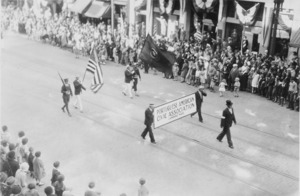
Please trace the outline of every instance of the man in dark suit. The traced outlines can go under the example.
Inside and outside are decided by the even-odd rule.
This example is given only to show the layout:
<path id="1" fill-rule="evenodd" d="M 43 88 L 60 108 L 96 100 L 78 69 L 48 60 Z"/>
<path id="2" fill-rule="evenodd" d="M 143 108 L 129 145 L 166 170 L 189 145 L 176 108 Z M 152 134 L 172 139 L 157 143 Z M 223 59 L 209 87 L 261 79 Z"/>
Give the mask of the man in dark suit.
<path id="1" fill-rule="evenodd" d="M 236 125 L 236 121 L 233 109 L 232 107 L 233 103 L 229 100 L 227 100 L 226 103 L 227 107 L 223 112 L 221 122 L 221 128 L 223 128 L 223 131 L 218 135 L 217 140 L 221 142 L 222 142 L 222 140 L 225 135 L 227 136 L 227 140 L 230 148 L 234 149 L 233 144 L 231 138 L 230 128 L 232 125 L 232 120 Z"/>
<path id="2" fill-rule="evenodd" d="M 191 114 L 191 118 L 192 117 L 197 113 L 198 113 L 199 119 L 200 122 L 203 123 L 203 117 L 202 119 L 201 109 L 203 100 L 203 96 L 207 96 L 207 95 L 204 91 L 204 86 L 201 85 L 201 87 L 200 85 L 197 92 L 195 92 L 196 102 L 197 111 Z"/>
<path id="3" fill-rule="evenodd" d="M 146 126 L 146 127 L 141 135 L 142 138 L 145 139 L 145 137 L 149 131 L 150 140 L 151 138 L 151 143 L 156 144 L 152 130 L 151 125 L 152 125 L 154 116 L 153 115 L 153 108 L 154 110 L 153 104 L 150 104 L 148 108 L 146 109 L 145 114 L 145 119 L 144 123 Z"/>

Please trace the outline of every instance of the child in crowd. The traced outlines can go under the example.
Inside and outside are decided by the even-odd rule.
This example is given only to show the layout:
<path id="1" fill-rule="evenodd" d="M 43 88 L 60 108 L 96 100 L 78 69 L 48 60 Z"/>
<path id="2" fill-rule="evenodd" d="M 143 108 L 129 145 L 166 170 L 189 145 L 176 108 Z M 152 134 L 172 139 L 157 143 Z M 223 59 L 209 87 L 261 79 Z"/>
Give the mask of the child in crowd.
<path id="1" fill-rule="evenodd" d="M 28 189 L 25 193 L 24 196 L 39 196 L 39 194 L 37 190 L 36 191 L 36 187 L 35 184 L 31 183 L 27 185 Z"/>
<path id="2" fill-rule="evenodd" d="M 1 141 L 7 141 L 5 142 L 10 143 L 11 135 L 8 130 L 8 128 L 5 124 L 4 126 L 2 126 Z"/>
<path id="3" fill-rule="evenodd" d="M 219 87 L 220 97 L 223 97 L 225 92 L 225 86 L 227 86 L 226 80 L 224 79 L 220 82 Z"/>
<path id="4" fill-rule="evenodd" d="M 201 73 L 199 65 L 196 66 L 195 81 L 195 86 L 200 86 L 201 82 L 200 81 L 200 71 Z"/>
<path id="5" fill-rule="evenodd" d="M 27 146 L 28 140 L 27 138 L 23 138 L 22 140 L 22 144 L 20 148 L 20 153 L 22 162 L 26 162 L 28 161 L 29 149 L 28 144 Z"/>
<path id="6" fill-rule="evenodd" d="M 235 78 L 234 89 L 234 95 L 235 97 L 239 97 L 238 92 L 240 88 L 240 84 L 239 79 L 238 77 Z"/>
<path id="7" fill-rule="evenodd" d="M 60 163 L 61 162 L 57 161 L 53 163 L 53 167 L 52 174 L 51 183 L 53 187 L 54 183 L 58 180 L 59 175 L 61 175 L 61 173 L 58 169 L 60 165 Z"/>
<path id="8" fill-rule="evenodd" d="M 205 69 L 203 65 L 200 67 L 200 84 L 203 85 L 205 84 Z"/>
<path id="9" fill-rule="evenodd" d="M 62 196 L 63 192 L 67 189 L 66 188 L 64 184 L 64 175 L 60 175 L 57 177 L 57 181 L 55 183 L 54 181 L 53 188 L 54 186 L 56 196 Z"/>
<path id="10" fill-rule="evenodd" d="M 16 158 L 19 163 L 21 163 L 22 158 L 21 157 L 20 152 L 20 148 L 22 143 L 22 139 L 26 138 L 25 137 L 25 135 L 24 131 L 20 131 L 18 134 L 18 137 L 16 145 Z"/>
<path id="11" fill-rule="evenodd" d="M 35 157 L 33 153 L 34 153 L 34 151 L 33 147 L 30 147 L 29 150 L 28 161 L 29 167 L 30 175 L 33 179 L 34 176 L 33 171 L 33 161 Z"/>
<path id="12" fill-rule="evenodd" d="M 172 80 L 177 81 L 178 79 L 178 73 L 179 69 L 178 64 L 179 63 L 175 62 L 172 68 L 173 75 L 174 79 Z"/>

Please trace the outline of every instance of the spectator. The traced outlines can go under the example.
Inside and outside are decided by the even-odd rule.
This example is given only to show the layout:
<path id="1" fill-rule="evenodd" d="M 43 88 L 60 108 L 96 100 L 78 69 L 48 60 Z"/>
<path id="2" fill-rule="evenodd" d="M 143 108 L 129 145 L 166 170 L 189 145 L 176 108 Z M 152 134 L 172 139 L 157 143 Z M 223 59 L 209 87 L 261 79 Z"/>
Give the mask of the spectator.
<path id="1" fill-rule="evenodd" d="M 40 160 L 41 152 L 37 151 L 35 154 L 35 159 L 34 157 L 33 164 L 34 176 L 37 182 L 37 185 L 41 186 L 45 184 L 41 182 L 41 180 L 44 176 L 45 178 L 45 172 L 44 165 L 41 159 Z"/>
<path id="2" fill-rule="evenodd" d="M 18 185 L 13 185 L 11 189 L 11 195 L 9 196 L 23 196 L 22 192 L 22 188 Z"/>
<path id="3" fill-rule="evenodd" d="M 22 139 L 26 138 L 25 137 L 25 132 L 23 131 L 21 131 L 18 133 L 18 137 L 16 145 L 16 160 L 20 163 L 22 162 L 22 158 L 20 152 L 20 148 L 22 144 Z"/>
<path id="4" fill-rule="evenodd" d="M 26 162 L 28 161 L 29 149 L 28 144 L 27 146 L 28 140 L 27 138 L 23 138 L 22 141 L 22 145 L 20 147 L 20 154 L 22 162 Z"/>
<path id="5" fill-rule="evenodd" d="M 54 186 L 56 196 L 62 196 L 63 192 L 67 189 L 66 188 L 63 181 L 64 181 L 64 175 L 60 175 L 57 177 L 57 181 L 53 184 L 53 188 Z"/>
<path id="6" fill-rule="evenodd" d="M 20 186 L 22 189 L 22 191 L 23 189 L 24 191 L 27 186 L 27 175 L 29 167 L 28 163 L 24 162 L 20 165 L 20 169 L 18 169 L 15 176 L 16 184 Z"/>
<path id="7" fill-rule="evenodd" d="M 53 167 L 52 173 L 51 184 L 53 185 L 57 180 L 59 175 L 61 175 L 61 173 L 58 169 L 60 165 L 60 163 L 61 162 L 57 161 L 53 163 L 54 169 Z"/>
<path id="8" fill-rule="evenodd" d="M 138 190 L 138 196 L 148 196 L 149 195 L 149 191 L 148 190 L 145 186 L 146 181 L 144 180 L 146 179 L 141 178 L 139 181 L 140 186 Z"/>
<path id="9" fill-rule="evenodd" d="M 35 187 L 36 189 L 35 184 L 31 183 L 29 184 L 28 185 L 28 189 L 25 193 L 24 196 L 39 196 L 39 194 L 37 190 L 36 191 Z"/>
<path id="10" fill-rule="evenodd" d="M 95 183 L 94 182 L 90 182 L 88 185 L 88 188 L 85 192 L 84 196 L 97 196 L 101 195 L 101 193 L 95 190 Z"/>
<path id="11" fill-rule="evenodd" d="M 9 145 L 11 141 L 11 135 L 8 130 L 8 128 L 5 124 L 4 126 L 2 126 L 1 141 L 6 141 Z"/>
<path id="12" fill-rule="evenodd" d="M 53 194 L 53 190 L 51 186 L 49 186 L 45 188 L 44 191 L 46 195 L 47 196 L 55 196 L 57 195 Z"/>
<path id="13" fill-rule="evenodd" d="M 31 146 L 29 149 L 28 161 L 29 167 L 29 169 L 31 177 L 34 177 L 33 171 L 34 173 L 33 167 L 33 163 L 34 157 L 33 152 L 34 154 L 34 150 Z"/>
<path id="14" fill-rule="evenodd" d="M 9 176 L 7 177 L 14 176 L 15 176 L 16 172 L 19 168 L 19 164 L 15 159 L 15 153 L 16 152 L 12 151 L 7 154 L 7 162 L 6 160 L 3 164 L 3 171 Z"/>

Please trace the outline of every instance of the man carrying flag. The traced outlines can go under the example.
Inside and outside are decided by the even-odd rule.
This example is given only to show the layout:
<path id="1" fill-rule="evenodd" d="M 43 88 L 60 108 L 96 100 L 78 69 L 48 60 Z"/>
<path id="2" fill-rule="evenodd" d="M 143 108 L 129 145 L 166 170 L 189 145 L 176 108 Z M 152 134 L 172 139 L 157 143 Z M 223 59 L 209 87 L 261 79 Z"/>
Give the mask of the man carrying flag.
<path id="1" fill-rule="evenodd" d="M 175 56 L 172 52 L 166 51 L 161 50 L 154 42 L 150 35 L 148 34 L 143 47 L 140 54 L 139 58 L 146 64 L 148 64 L 152 66 L 158 70 L 158 71 L 162 72 L 167 76 L 171 74 L 172 74 L 172 66 L 176 60 Z"/>
<path id="2" fill-rule="evenodd" d="M 73 81 L 74 87 L 74 93 L 76 97 L 76 101 L 74 103 L 74 107 L 77 109 L 79 107 L 81 113 L 83 112 L 83 108 L 80 95 L 82 91 L 83 90 L 81 89 L 86 90 L 84 86 L 82 84 L 78 76 L 76 76 L 76 78 L 74 82 Z"/>

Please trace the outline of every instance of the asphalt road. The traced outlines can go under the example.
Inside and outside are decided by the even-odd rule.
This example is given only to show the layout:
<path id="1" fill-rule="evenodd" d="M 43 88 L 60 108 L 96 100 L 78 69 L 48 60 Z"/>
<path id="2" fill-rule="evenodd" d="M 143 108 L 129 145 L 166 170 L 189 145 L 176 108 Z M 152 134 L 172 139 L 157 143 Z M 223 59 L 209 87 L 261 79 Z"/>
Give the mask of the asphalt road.
<path id="1" fill-rule="evenodd" d="M 139 177 L 144 177 L 151 196 L 162 196 L 170 195 L 179 196 L 192 196 L 196 195 L 215 196 L 239 196 L 298 195 L 299 185 L 299 113 L 285 109 L 259 96 L 241 92 L 239 98 L 235 98 L 229 91 L 221 99 L 218 94 L 209 92 L 203 103 L 203 124 L 199 123 L 196 116 L 193 118 L 187 117 L 153 130 L 158 144 L 154 145 L 150 143 L 149 138 L 144 142 L 139 137 L 144 128 L 144 111 L 149 103 L 160 104 L 193 93 L 196 89 L 191 86 L 170 80 L 163 79 L 161 74 L 142 74 L 142 81 L 137 85 L 141 95 L 132 99 L 122 95 L 124 76 L 124 67 L 110 62 L 103 66 L 105 84 L 97 94 L 92 93 L 89 89 L 82 94 L 84 110 L 83 114 L 71 106 L 72 118 L 68 116 L 60 110 L 63 104 L 60 89 L 62 84 L 57 72 L 72 82 L 76 75 L 83 76 L 88 57 L 77 58 L 69 51 L 28 39 L 25 36 L 8 32 L 1 43 L 1 125 L 7 125 L 15 139 L 18 131 L 24 130 L 29 140 L 29 145 L 42 152 L 41 157 L 45 164 L 47 175 L 44 181 L 49 186 L 53 161 L 61 161 L 61 170 L 66 177 L 66 186 L 71 188 L 74 195 L 83 195 L 89 181 L 95 181 L 97 189 L 104 195 L 119 195 L 124 192 L 128 195 L 137 195 Z M 217 142 L 216 137 L 221 132 L 219 116 L 225 107 L 226 99 L 232 99 L 238 124 L 231 128 L 235 149 L 228 148 L 226 137 L 222 143 Z M 87 73 L 83 86 L 90 87 L 93 76 Z M 71 103 L 76 100 L 73 96 Z"/>

